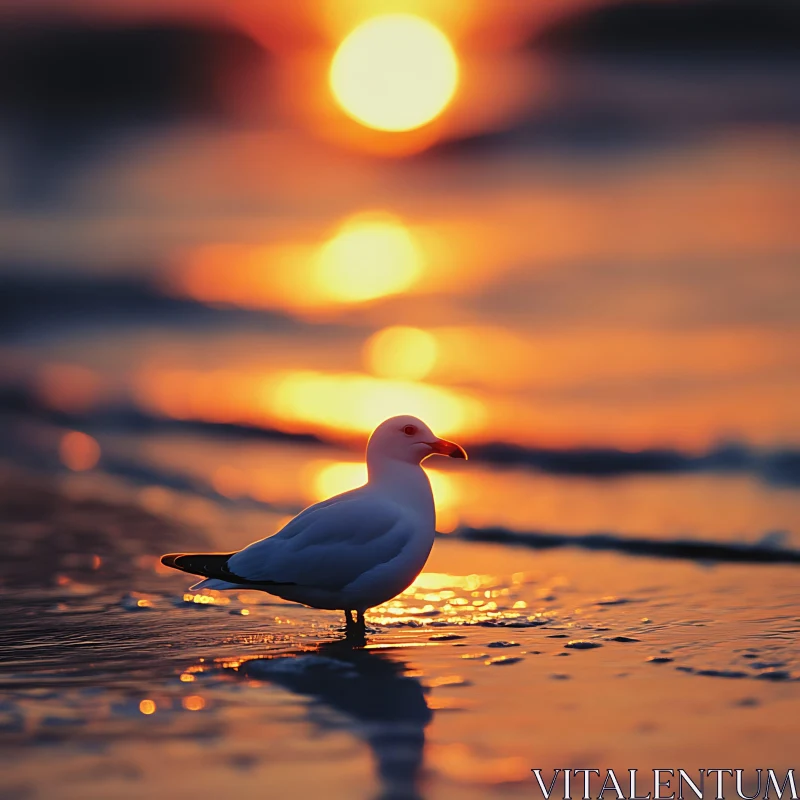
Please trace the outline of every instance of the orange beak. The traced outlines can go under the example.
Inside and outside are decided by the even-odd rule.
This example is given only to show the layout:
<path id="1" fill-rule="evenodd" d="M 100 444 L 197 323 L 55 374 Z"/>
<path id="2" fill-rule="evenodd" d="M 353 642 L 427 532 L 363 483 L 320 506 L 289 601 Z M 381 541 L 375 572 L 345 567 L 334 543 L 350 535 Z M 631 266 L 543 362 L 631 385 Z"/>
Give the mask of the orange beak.
<path id="1" fill-rule="evenodd" d="M 466 451 L 458 444 L 442 439 L 437 439 L 435 442 L 429 443 L 433 453 L 435 453 L 454 458 L 467 460 L 468 457 Z"/>

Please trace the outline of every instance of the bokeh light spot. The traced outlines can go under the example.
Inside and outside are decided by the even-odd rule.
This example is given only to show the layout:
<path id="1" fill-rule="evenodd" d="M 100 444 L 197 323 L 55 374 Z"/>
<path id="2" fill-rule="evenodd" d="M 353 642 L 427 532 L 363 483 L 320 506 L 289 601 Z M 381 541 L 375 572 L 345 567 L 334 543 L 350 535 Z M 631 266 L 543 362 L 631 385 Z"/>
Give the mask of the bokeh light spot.
<path id="1" fill-rule="evenodd" d="M 154 701 L 150 699 L 143 699 L 139 704 L 139 709 L 142 714 L 146 715 L 150 715 L 156 712 L 156 705 Z"/>
<path id="2" fill-rule="evenodd" d="M 205 701 L 200 695 L 191 695 L 183 698 L 182 704 L 185 709 L 191 711 L 197 711 L 202 710 L 205 706 Z"/>
<path id="3" fill-rule="evenodd" d="M 96 440 L 87 434 L 76 431 L 71 431 L 63 436 L 59 445 L 59 455 L 62 462 L 65 466 L 74 471 L 86 471 L 92 469 L 99 461 L 101 450 Z"/>
<path id="4" fill-rule="evenodd" d="M 364 352 L 367 365 L 371 372 L 381 377 L 418 380 L 428 375 L 435 364 L 437 356 L 437 343 L 435 337 L 426 331 L 416 328 L 404 326 L 393 326 L 382 329 L 372 336 L 366 343 Z"/>
<path id="5" fill-rule="evenodd" d="M 346 37 L 335 53 L 330 70 L 330 84 L 335 98 L 348 115 L 368 127 L 389 131 L 405 131 L 420 127 L 438 116 L 452 99 L 458 83 L 458 61 L 452 46 L 442 31 L 427 20 L 411 14 L 389 14 L 373 18 L 361 24 Z"/>

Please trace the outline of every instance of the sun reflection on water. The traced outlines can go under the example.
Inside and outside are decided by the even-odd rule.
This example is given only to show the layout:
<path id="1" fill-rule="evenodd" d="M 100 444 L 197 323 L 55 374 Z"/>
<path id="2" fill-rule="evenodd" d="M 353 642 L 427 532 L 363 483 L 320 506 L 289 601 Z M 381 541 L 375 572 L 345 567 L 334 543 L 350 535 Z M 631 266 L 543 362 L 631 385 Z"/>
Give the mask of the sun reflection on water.
<path id="1" fill-rule="evenodd" d="M 440 387 L 407 381 L 389 380 L 353 373 L 328 373 L 313 371 L 275 372 L 267 376 L 229 371 L 207 372 L 151 367 L 139 373 L 135 380 L 135 395 L 146 408 L 168 417 L 281 428 L 289 430 L 316 430 L 323 428 L 332 433 L 369 433 L 383 420 L 396 414 L 413 414 L 425 420 L 438 434 L 449 435 L 466 430 L 480 429 L 485 415 L 483 404 L 475 398 Z M 219 475 L 220 486 L 228 489 L 238 483 L 233 473 Z"/>
<path id="2" fill-rule="evenodd" d="M 288 421 L 310 422 L 335 431 L 340 430 L 370 432 L 386 418 L 400 414 L 411 414 L 422 418 L 438 433 L 446 435 L 468 427 L 473 428 L 480 425 L 484 415 L 483 406 L 476 400 L 439 387 L 394 380 L 383 380 L 357 374 L 328 375 L 309 371 L 290 373 L 278 385 L 275 392 L 273 409 L 278 416 Z"/>
<path id="3" fill-rule="evenodd" d="M 364 347 L 364 360 L 371 373 L 381 377 L 411 380 L 420 380 L 428 375 L 437 361 L 438 347 L 436 337 L 428 331 L 406 326 L 390 326 L 379 331 L 368 339 Z"/>
<path id="4" fill-rule="evenodd" d="M 205 303 L 226 303 L 249 308 L 274 308 L 299 313 L 319 312 L 326 309 L 358 304 L 407 291 L 424 275 L 428 260 L 422 238 L 400 217 L 385 211 L 358 212 L 341 220 L 327 237 L 319 238 L 310 233 L 297 240 L 288 239 L 261 245 L 209 243 L 178 255 L 169 286 L 171 290 Z"/>
<path id="5" fill-rule="evenodd" d="M 183 593 L 183 601 L 188 604 L 191 603 L 202 605 L 210 605 L 221 606 L 228 605 L 231 601 L 229 597 L 216 592 L 212 594 L 199 593 L 194 594 L 190 593 Z"/>
<path id="6" fill-rule="evenodd" d="M 147 715 L 151 715 L 155 713 L 157 709 L 156 703 L 150 699 L 143 699 L 139 704 L 139 709 L 142 714 Z"/>
<path id="7" fill-rule="evenodd" d="M 314 275 L 316 283 L 325 298 L 342 303 L 356 303 L 401 292 L 413 284 L 423 270 L 424 260 L 418 245 L 409 231 L 398 218 L 387 214 L 360 214 L 347 219 L 334 236 L 320 248 Z"/>
<path id="8" fill-rule="evenodd" d="M 531 578 L 520 573 L 509 577 L 474 574 L 460 576 L 443 573 L 423 572 L 415 579 L 414 583 L 399 596 L 371 610 L 368 616 L 370 622 L 377 625 L 419 627 L 436 627 L 454 625 L 475 625 L 491 627 L 538 627 L 553 619 L 556 612 L 551 608 L 531 613 L 525 611 L 526 603 L 520 604 L 519 596 Z"/>
<path id="9" fill-rule="evenodd" d="M 369 610 L 366 615 L 368 624 L 379 627 L 441 630 L 453 626 L 501 628 L 534 628 L 562 620 L 563 608 L 553 603 L 552 586 L 547 589 L 547 596 L 531 604 L 532 586 L 538 582 L 538 578 L 525 572 L 506 575 L 480 574 L 458 575 L 424 571 L 398 596 Z M 270 625 L 295 624 L 290 620 L 275 615 L 275 598 L 262 592 L 242 592 L 235 595 L 207 589 L 203 594 L 184 593 L 181 608 L 202 607 L 213 613 L 248 615 L 257 624 L 268 620 Z M 183 670 L 180 681 L 191 682 L 195 673 L 203 670 L 202 666 Z M 262 634 L 244 634 L 237 637 L 238 642 L 259 642 Z M 228 658 L 222 666 L 236 666 Z M 239 604 L 247 604 L 247 609 L 238 608 Z"/>

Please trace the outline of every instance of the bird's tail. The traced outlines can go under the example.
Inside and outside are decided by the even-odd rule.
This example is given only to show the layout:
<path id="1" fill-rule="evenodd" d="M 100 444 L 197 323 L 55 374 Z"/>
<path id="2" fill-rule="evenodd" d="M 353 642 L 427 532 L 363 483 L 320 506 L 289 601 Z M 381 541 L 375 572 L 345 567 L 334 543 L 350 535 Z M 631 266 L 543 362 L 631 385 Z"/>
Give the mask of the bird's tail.
<path id="1" fill-rule="evenodd" d="M 169 567 L 195 575 L 201 576 L 206 579 L 192 586 L 191 589 L 225 589 L 250 587 L 270 591 L 270 587 L 279 586 L 294 585 L 294 583 L 269 580 L 253 580 L 234 574 L 227 566 L 229 559 L 237 553 L 222 554 L 218 553 L 197 553 L 195 554 L 168 554 L 161 557 L 161 563 Z"/>
<path id="2" fill-rule="evenodd" d="M 232 575 L 227 569 L 227 561 L 236 553 L 196 553 L 194 554 L 168 554 L 161 557 L 161 563 L 169 567 L 206 578 L 217 579 L 224 582 L 228 582 Z M 216 588 L 210 586 L 207 588 Z"/>

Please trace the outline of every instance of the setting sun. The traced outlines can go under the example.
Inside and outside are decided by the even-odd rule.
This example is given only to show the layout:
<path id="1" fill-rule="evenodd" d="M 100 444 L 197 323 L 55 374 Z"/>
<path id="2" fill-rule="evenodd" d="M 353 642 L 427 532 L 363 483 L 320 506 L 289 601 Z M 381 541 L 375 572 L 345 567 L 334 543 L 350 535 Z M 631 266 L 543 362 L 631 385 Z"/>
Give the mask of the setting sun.
<path id="1" fill-rule="evenodd" d="M 345 38 L 334 55 L 330 71 L 330 82 L 334 96 L 347 114 L 368 127 L 389 131 L 407 131 L 423 126 L 440 114 L 454 95 L 458 81 L 458 61 L 449 40 L 436 26 L 421 17 L 405 14 L 391 14 L 373 18 L 361 24 Z"/>

